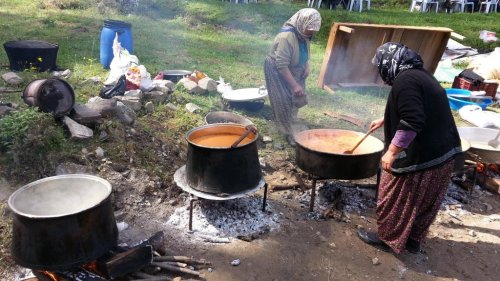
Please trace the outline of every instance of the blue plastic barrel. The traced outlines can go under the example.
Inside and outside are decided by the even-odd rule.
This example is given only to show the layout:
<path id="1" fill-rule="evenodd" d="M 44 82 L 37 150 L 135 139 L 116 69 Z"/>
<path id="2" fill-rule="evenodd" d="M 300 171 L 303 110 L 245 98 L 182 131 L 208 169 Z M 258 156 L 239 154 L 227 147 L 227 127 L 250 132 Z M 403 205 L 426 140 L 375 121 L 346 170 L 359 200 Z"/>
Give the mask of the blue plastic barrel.
<path id="1" fill-rule="evenodd" d="M 132 55 L 133 51 L 133 40 L 131 28 L 131 24 L 126 22 L 108 19 L 104 21 L 103 28 L 101 32 L 100 43 L 100 61 L 105 69 L 109 69 L 111 62 L 113 58 L 113 52 L 112 48 L 114 39 L 116 34 L 118 34 L 118 40 L 123 48 L 127 49 Z"/>

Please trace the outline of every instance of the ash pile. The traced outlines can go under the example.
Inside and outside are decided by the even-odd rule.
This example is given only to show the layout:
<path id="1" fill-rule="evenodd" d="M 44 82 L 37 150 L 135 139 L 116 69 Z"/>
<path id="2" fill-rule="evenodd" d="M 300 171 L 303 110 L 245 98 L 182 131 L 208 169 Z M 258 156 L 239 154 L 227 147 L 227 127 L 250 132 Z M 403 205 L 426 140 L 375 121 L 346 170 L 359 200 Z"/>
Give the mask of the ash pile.
<path id="1" fill-rule="evenodd" d="M 250 241 L 272 231 L 279 229 L 279 215 L 273 211 L 272 207 L 268 202 L 265 211 L 262 211 L 262 201 L 261 197 L 250 196 L 229 200 L 221 201 L 205 200 L 201 199 L 197 200 L 193 206 L 192 223 L 192 231 L 188 231 L 189 223 L 189 197 L 184 203 L 182 207 L 177 208 L 166 223 L 166 227 L 170 228 L 179 229 L 180 239 L 184 239 L 192 242 L 193 240 L 210 243 L 229 243 L 235 239 Z"/>
<path id="2" fill-rule="evenodd" d="M 376 207 L 375 192 L 374 188 L 363 188 L 348 182 L 340 181 L 329 181 L 324 183 L 318 190 L 318 195 L 315 199 L 314 205 L 315 207 L 313 212 L 308 213 L 308 218 L 317 220 L 331 218 L 345 222 L 350 222 L 350 218 L 349 214 L 354 214 L 361 215 L 367 209 Z M 310 205 L 311 191 L 310 189 L 294 196 L 293 200 L 298 200 L 303 208 L 306 208 Z"/>

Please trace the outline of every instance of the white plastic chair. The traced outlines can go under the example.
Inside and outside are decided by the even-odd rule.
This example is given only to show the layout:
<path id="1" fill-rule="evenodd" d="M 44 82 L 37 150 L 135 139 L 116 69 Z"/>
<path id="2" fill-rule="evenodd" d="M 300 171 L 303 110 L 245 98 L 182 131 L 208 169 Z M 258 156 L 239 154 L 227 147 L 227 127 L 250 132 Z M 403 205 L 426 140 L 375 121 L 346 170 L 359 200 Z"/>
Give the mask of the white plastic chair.
<path id="1" fill-rule="evenodd" d="M 350 0 L 349 5 L 349 11 L 352 11 L 355 6 L 355 4 L 358 8 L 359 12 L 361 12 L 363 8 L 363 1 L 366 2 L 367 2 L 367 9 L 370 10 L 370 6 L 371 4 L 370 0 Z"/>
<path id="2" fill-rule="evenodd" d="M 471 14 L 474 10 L 474 2 L 467 2 L 467 0 L 455 0 L 451 2 L 452 7 L 452 11 L 454 10 L 456 6 L 460 7 L 460 12 L 462 12 L 462 14 L 465 10 L 465 7 L 468 5 L 472 6 L 471 7 Z"/>
<path id="3" fill-rule="evenodd" d="M 420 3 L 420 12 L 426 12 L 427 8 L 427 6 L 429 6 L 429 10 L 432 5 L 435 5 L 436 7 L 435 11 L 438 12 L 439 1 L 427 0 L 412 0 L 412 2 L 410 8 L 410 12 L 414 12 L 413 11 L 415 8 L 417 3 Z"/>
<path id="4" fill-rule="evenodd" d="M 485 13 L 489 13 L 491 9 L 492 12 L 496 12 L 497 8 L 497 5 L 499 0 L 485 0 L 487 1 L 482 1 L 480 4 L 479 11 L 483 11 L 482 10 L 483 5 L 485 5 L 485 9 L 484 11 Z"/>

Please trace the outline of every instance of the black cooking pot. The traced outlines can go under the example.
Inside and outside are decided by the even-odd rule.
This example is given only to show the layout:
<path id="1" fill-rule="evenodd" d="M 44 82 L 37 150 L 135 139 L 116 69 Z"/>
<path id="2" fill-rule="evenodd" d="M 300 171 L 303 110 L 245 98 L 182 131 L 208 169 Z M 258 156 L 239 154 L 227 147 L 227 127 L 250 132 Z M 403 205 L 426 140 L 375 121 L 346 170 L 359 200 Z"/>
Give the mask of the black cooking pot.
<path id="1" fill-rule="evenodd" d="M 344 154 L 343 152 L 352 148 L 365 134 L 353 131 L 332 129 L 316 129 L 303 131 L 295 135 L 296 144 L 296 164 L 304 171 L 315 176 L 326 179 L 338 179 L 351 180 L 368 178 L 375 175 L 379 169 L 380 161 L 384 147 L 383 142 L 372 136 L 368 136 L 352 154 Z"/>
<path id="2" fill-rule="evenodd" d="M 164 80 L 169 80 L 175 83 L 176 83 L 184 77 L 192 74 L 192 71 L 184 70 L 164 70 L 163 72 L 163 76 Z"/>
<path id="3" fill-rule="evenodd" d="M 258 158 L 257 142 L 258 134 L 251 131 L 244 140 L 236 147 L 232 149 L 231 144 L 247 131 L 243 125 L 235 124 L 213 124 L 199 127 L 193 129 L 186 134 L 186 139 L 188 143 L 188 147 L 186 169 L 186 179 L 189 186 L 196 190 L 208 193 L 217 194 L 223 193 L 227 194 L 231 194 L 240 192 L 254 188 L 258 185 L 262 177 L 260 165 Z"/>
<path id="4" fill-rule="evenodd" d="M 8 201 L 9 207 L 13 211 L 12 256 L 18 265 L 37 270 L 65 270 L 80 266 L 96 259 L 106 253 L 117 244 L 118 232 L 110 200 L 111 186 L 106 180 L 95 176 L 78 174 L 72 174 L 45 178 L 31 183 L 21 188 L 12 194 Z"/>

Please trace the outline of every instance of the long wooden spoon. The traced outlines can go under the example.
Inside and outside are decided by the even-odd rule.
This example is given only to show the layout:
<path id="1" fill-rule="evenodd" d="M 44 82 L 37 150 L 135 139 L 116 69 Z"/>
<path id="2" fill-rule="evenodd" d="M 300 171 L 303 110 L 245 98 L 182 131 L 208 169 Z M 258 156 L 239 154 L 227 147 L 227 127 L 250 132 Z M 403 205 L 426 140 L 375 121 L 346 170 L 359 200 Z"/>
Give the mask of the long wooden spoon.
<path id="1" fill-rule="evenodd" d="M 251 124 L 245 127 L 245 130 L 243 134 L 232 144 L 230 148 L 236 148 L 240 142 L 244 139 L 251 133 L 257 134 L 257 129 L 255 125 Z"/>
<path id="2" fill-rule="evenodd" d="M 372 128 L 374 129 L 371 129 L 358 141 L 352 149 L 347 150 L 342 153 L 346 154 L 353 154 L 354 150 L 369 136 L 372 132 L 376 130 L 376 128 Z"/>

